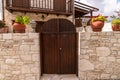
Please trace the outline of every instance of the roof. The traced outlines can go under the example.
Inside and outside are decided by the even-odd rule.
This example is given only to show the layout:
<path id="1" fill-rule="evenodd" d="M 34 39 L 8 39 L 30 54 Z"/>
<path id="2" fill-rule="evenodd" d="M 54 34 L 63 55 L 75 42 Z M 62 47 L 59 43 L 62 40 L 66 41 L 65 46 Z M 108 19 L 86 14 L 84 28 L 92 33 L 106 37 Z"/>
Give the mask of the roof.
<path id="1" fill-rule="evenodd" d="M 99 9 L 95 7 L 87 5 L 77 1 L 74 1 L 75 13 L 75 17 L 81 17 L 86 14 L 90 13 L 94 11 L 99 11 Z"/>

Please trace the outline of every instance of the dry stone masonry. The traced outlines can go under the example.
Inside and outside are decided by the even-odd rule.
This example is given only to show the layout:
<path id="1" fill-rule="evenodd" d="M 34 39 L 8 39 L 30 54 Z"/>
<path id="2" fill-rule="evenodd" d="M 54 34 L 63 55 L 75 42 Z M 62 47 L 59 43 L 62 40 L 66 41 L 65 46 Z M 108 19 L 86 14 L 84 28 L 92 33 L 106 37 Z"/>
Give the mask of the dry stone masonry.
<path id="1" fill-rule="evenodd" d="M 101 33 L 97 32 L 91 33 L 85 32 L 87 33 L 82 33 L 78 34 L 80 35 L 80 54 L 79 58 L 80 56 L 79 66 L 80 64 L 79 69 L 79 76 L 80 80 L 95 80 L 93 79 L 99 80 L 103 80 L 107 79 L 108 80 L 112 80 L 114 79 L 119 80 L 120 78 L 120 32 L 99 32 Z"/>
<path id="2" fill-rule="evenodd" d="M 80 42 L 79 49 L 79 59 L 78 57 L 79 63 L 78 65 L 79 69 L 79 75 L 78 73 L 79 80 L 119 80 L 120 78 L 120 32 L 87 32 L 83 33 L 79 33 L 79 44 Z M 39 45 L 40 47 L 39 38 L 39 33 L 21 33 L 23 34 L 15 33 L 9 33 L 5 34 L 0 34 L 0 80 L 43 80 L 43 77 L 40 76 L 41 72 L 40 63 L 40 52 Z M 70 78 L 69 77 L 65 78 L 66 77 L 62 77 L 63 80 L 70 80 Z M 71 80 L 75 80 L 73 79 L 71 78 Z M 55 79 L 57 80 L 56 76 Z"/>
<path id="3" fill-rule="evenodd" d="M 40 61 L 39 57 L 40 59 L 39 42 L 39 35 L 36 33 L 26 33 L 22 34 L 16 33 L 17 34 L 9 33 L 7 34 L 0 34 L 0 80 L 39 80 L 40 70 Z"/>

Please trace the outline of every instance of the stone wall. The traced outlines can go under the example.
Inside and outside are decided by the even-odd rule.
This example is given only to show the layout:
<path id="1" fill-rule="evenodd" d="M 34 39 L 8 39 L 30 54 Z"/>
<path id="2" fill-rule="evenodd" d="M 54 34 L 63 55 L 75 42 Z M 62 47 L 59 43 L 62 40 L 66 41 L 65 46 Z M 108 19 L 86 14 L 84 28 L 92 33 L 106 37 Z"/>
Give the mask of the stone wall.
<path id="1" fill-rule="evenodd" d="M 39 80 L 40 74 L 40 61 L 39 56 L 40 58 L 39 41 L 39 35 L 36 33 L 28 33 L 20 34 L 18 33 L 14 34 L 10 33 L 8 34 L 0 34 L 0 80 Z"/>
<path id="2" fill-rule="evenodd" d="M 107 80 L 114 79 L 120 79 L 120 32 L 86 32 L 84 33 L 79 33 L 79 44 L 80 42 L 79 49 L 79 72 L 79 76 L 80 80 L 85 80 L 104 79 L 109 79 Z M 39 80 L 40 78 L 41 71 L 40 68 L 40 59 L 39 38 L 39 34 L 37 33 L 24 33 L 22 34 L 18 33 L 12 34 L 14 33 L 10 33 L 6 34 L 0 34 L 0 80 Z"/>
<path id="3" fill-rule="evenodd" d="M 94 33 L 90 33 L 86 32 L 87 33 L 82 33 L 78 34 L 80 35 L 80 40 L 79 38 L 80 44 L 80 53 L 79 58 L 80 56 L 79 67 L 79 74 L 80 80 L 86 80 L 103 79 L 109 79 L 107 80 L 114 79 L 118 79 L 116 80 L 120 79 L 120 32 L 108 32 L 96 33 L 98 32 Z"/>

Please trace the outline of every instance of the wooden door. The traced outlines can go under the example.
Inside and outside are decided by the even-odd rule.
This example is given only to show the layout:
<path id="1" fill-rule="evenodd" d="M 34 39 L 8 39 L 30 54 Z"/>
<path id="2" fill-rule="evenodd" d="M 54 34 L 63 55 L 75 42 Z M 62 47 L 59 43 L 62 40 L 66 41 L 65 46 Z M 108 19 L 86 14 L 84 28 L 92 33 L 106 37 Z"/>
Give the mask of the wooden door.
<path id="1" fill-rule="evenodd" d="M 59 73 L 59 66 L 60 68 L 59 64 L 59 60 L 58 47 L 58 37 L 56 33 L 42 33 L 42 38 L 41 36 L 42 40 L 42 61 L 43 65 L 42 63 L 43 67 L 43 73 L 51 74 L 58 73 Z"/>
<path id="2" fill-rule="evenodd" d="M 60 69 L 61 72 L 59 73 L 64 74 L 76 74 L 76 67 L 77 69 L 76 64 L 77 66 L 76 61 L 76 41 L 75 43 L 76 38 L 76 34 L 74 33 L 61 33 L 59 36 L 59 43 L 60 47 L 59 45 L 60 53 L 60 62 L 61 60 L 60 65 L 61 63 L 60 67 L 61 71 Z"/>
<path id="3" fill-rule="evenodd" d="M 54 10 L 56 11 L 65 12 L 66 10 L 66 0 L 54 0 L 54 4 L 53 2 L 54 6 Z"/>
<path id="4" fill-rule="evenodd" d="M 44 22 L 43 28 L 41 32 L 41 54 L 42 52 L 41 56 L 42 74 L 44 73 L 49 74 L 76 74 L 77 68 L 77 59 L 76 42 L 76 32 L 74 28 L 73 29 L 74 25 L 69 21 L 64 19 L 54 19 L 49 21 L 45 23 Z M 65 27 L 64 25 L 65 23 Z M 69 28 L 68 26 L 69 24 Z M 63 27 L 65 28 L 62 28 Z"/>

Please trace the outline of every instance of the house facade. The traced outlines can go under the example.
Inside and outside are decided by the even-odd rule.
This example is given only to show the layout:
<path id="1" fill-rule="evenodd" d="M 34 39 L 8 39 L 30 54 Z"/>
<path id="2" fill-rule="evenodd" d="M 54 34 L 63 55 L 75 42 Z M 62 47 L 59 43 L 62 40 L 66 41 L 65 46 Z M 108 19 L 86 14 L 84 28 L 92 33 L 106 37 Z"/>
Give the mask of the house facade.
<path id="1" fill-rule="evenodd" d="M 120 33 L 118 32 L 104 32 L 88 33 L 90 32 L 80 33 L 80 32 L 76 34 L 75 26 L 72 24 L 75 22 L 75 18 L 79 19 L 83 14 L 94 11 L 95 8 L 89 6 L 86 8 L 77 4 L 78 3 L 77 1 L 76 6 L 83 7 L 78 9 L 78 7 L 73 6 L 73 3 L 70 8 L 67 4 L 63 4 L 62 2 L 57 2 L 53 0 L 5 0 L 4 17 L 7 24 L 10 28 L 11 33 L 12 31 L 12 24 L 11 20 L 14 19 L 18 15 L 28 15 L 32 21 L 33 18 L 35 21 L 42 22 L 46 22 L 46 27 L 45 25 L 42 31 L 42 34 L 36 33 L 30 33 L 32 31 L 28 31 L 29 33 L 16 33 L 0 34 L 0 79 L 3 80 L 41 80 L 41 74 L 54 72 L 53 74 L 58 72 L 58 74 L 73 73 L 77 76 L 77 79 L 72 78 L 74 79 L 73 80 L 106 80 L 111 80 L 115 79 L 119 80 L 120 76 L 119 74 L 120 72 L 119 66 L 120 60 L 120 38 L 119 40 Z M 58 78 L 54 77 L 53 79 L 49 78 L 43 79 L 42 80 L 69 80 L 73 77 L 69 76 L 71 78 L 69 79 L 62 77 Z M 66 0 L 65 2 L 62 0 L 57 0 L 59 1 L 63 1 L 64 3 L 73 2 L 72 0 Z M 44 61 L 43 57 L 46 58 L 47 56 L 46 64 L 43 65 Z M 61 7 L 57 5 L 59 3 L 66 6 L 62 7 Z M 53 18 L 58 18 L 56 19 L 58 20 L 54 19 L 51 21 L 47 22 L 49 20 Z M 70 58 L 74 58 L 69 60 L 68 55 L 70 55 Z M 58 66 L 53 66 L 55 62 Z M 57 54 L 51 54 L 51 52 L 54 53 L 59 53 Z M 65 69 L 66 65 L 70 65 Z M 54 63 L 51 64 L 52 59 Z M 89 8 L 92 11 L 88 11 Z M 55 28 L 51 28 L 51 24 L 53 27 Z M 67 57 L 65 53 L 69 53 L 67 55 Z M 55 58 L 50 58 L 53 56 Z M 74 64 L 72 65 L 72 67 L 70 63 Z M 27 26 L 30 28 L 30 25 Z M 74 53 L 75 54 L 70 54 L 70 53 Z M 68 25 L 68 23 L 70 24 L 72 25 Z M 77 52 L 77 56 L 76 58 L 76 54 Z M 85 4 L 82 5 L 86 6 Z M 57 7 L 53 6 L 56 5 Z M 72 70 L 69 72 L 67 71 Z M 58 67 L 58 69 L 55 68 Z M 52 5 L 49 4 L 51 3 Z M 85 10 L 82 9 L 84 8 Z M 65 26 L 62 25 L 64 24 Z M 47 52 L 48 54 L 45 53 Z M 60 54 L 63 53 L 65 54 Z M 42 59 L 42 64 L 41 62 Z"/>
<path id="2" fill-rule="evenodd" d="M 79 2 L 72 0 L 59 0 L 61 1 L 57 0 L 19 0 L 21 1 L 13 0 L 5 0 L 4 2 L 5 6 L 4 11 L 4 17 L 7 24 L 9 24 L 10 28 L 10 31 L 12 31 L 11 19 L 12 20 L 14 20 L 17 15 L 23 16 L 24 15 L 28 15 L 30 18 L 30 20 L 35 20 L 39 26 L 40 24 L 41 26 L 37 27 L 40 29 L 42 25 L 44 23 L 49 20 L 53 18 L 63 18 L 69 20 L 78 26 L 78 25 L 80 26 L 81 25 L 81 21 L 80 18 L 84 15 L 90 13 L 91 13 L 91 17 L 92 16 L 92 12 L 94 11 L 98 11 L 100 9 L 94 8 L 96 7 L 89 6 Z M 38 30 L 37 32 L 39 32 Z"/>

